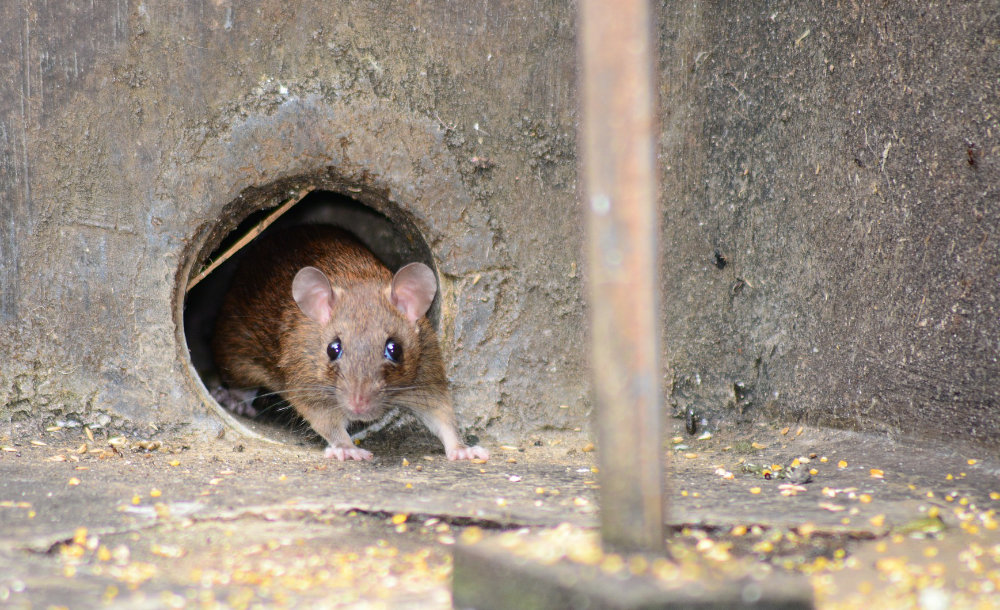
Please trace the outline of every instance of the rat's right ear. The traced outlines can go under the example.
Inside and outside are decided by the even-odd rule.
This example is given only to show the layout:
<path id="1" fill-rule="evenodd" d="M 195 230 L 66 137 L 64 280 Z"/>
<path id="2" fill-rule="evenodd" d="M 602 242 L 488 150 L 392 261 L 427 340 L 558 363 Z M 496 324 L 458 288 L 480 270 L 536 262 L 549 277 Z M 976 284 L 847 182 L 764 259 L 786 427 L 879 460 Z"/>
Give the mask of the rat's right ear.
<path id="1" fill-rule="evenodd" d="M 332 314 L 332 308 L 335 298 L 335 293 L 326 275 L 318 269 L 310 266 L 300 269 L 293 280 L 292 289 L 292 295 L 302 312 L 308 317 L 319 324 L 324 325 L 328 323 Z"/>

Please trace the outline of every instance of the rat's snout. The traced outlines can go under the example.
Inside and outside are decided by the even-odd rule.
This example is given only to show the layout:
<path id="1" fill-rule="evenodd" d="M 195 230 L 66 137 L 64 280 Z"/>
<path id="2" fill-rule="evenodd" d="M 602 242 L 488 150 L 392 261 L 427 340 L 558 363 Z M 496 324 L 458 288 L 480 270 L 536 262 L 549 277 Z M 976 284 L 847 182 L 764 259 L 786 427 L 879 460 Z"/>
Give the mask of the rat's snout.
<path id="1" fill-rule="evenodd" d="M 371 391 L 365 388 L 356 387 L 351 389 L 346 393 L 345 400 L 345 407 L 350 416 L 362 418 L 370 415 L 373 410 L 374 403 Z"/>

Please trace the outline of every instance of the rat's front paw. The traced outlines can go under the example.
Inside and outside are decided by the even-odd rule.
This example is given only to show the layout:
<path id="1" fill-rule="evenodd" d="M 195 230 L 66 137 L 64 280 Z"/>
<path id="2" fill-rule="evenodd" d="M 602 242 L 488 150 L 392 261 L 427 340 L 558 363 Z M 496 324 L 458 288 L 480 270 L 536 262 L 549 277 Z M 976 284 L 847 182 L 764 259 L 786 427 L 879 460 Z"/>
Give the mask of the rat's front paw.
<path id="1" fill-rule="evenodd" d="M 328 458 L 335 458 L 341 461 L 352 460 L 371 460 L 373 455 L 370 451 L 357 447 L 350 447 L 346 448 L 342 447 L 328 446 L 323 455 Z"/>
<path id="2" fill-rule="evenodd" d="M 489 452 L 485 449 L 477 445 L 478 446 L 467 447 L 463 446 L 452 449 L 446 452 L 446 454 L 449 460 L 469 460 L 476 459 L 489 460 Z"/>

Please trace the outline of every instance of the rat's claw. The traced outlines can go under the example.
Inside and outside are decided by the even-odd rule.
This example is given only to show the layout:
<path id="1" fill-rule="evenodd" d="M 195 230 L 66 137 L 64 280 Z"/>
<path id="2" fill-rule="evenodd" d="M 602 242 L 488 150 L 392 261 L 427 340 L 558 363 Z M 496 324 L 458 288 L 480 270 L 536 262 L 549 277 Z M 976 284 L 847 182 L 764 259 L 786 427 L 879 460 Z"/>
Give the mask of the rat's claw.
<path id="1" fill-rule="evenodd" d="M 373 456 L 372 453 L 364 449 L 357 447 L 344 448 L 340 447 L 328 446 L 323 454 L 327 458 L 335 458 L 341 461 L 352 460 L 371 460 Z"/>
<path id="2" fill-rule="evenodd" d="M 447 452 L 447 456 L 449 460 L 467 460 L 476 459 L 489 460 L 489 452 L 485 449 L 477 445 L 478 446 L 466 447 L 459 447 Z"/>

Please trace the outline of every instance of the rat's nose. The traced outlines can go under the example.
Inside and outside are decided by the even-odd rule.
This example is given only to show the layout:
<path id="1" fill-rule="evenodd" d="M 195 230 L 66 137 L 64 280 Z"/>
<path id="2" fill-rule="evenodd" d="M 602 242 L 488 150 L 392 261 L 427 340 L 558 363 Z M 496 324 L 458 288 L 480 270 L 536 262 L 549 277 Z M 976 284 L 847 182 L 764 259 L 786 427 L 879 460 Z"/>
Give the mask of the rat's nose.
<path id="1" fill-rule="evenodd" d="M 372 402 L 370 393 L 359 390 L 355 390 L 350 393 L 348 397 L 347 404 L 348 410 L 355 415 L 363 415 L 370 411 Z"/>

